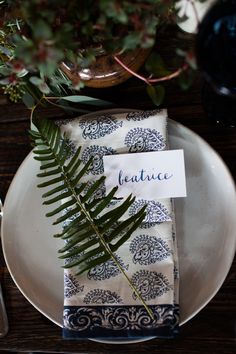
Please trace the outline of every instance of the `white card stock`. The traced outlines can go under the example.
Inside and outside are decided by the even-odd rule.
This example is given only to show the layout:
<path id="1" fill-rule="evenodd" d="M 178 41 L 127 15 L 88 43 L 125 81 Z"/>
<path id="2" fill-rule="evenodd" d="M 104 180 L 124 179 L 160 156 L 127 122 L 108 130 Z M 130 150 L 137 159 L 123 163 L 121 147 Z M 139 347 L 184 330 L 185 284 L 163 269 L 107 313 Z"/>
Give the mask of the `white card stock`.
<path id="1" fill-rule="evenodd" d="M 184 160 L 184 155 L 183 150 L 170 150 L 164 151 L 109 155 L 103 156 L 104 168 L 104 173 L 106 177 L 105 183 L 107 194 L 115 186 L 120 187 L 116 195 L 118 197 L 125 197 L 132 193 L 134 195 L 138 198 L 150 199 L 165 198 L 186 197 L 186 184 Z"/>

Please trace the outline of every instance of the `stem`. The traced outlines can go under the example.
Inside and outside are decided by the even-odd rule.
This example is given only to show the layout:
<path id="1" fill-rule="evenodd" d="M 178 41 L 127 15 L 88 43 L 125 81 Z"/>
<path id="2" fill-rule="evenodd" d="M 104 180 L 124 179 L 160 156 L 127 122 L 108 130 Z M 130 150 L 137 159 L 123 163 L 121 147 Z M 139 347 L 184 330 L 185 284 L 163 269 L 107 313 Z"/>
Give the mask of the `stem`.
<path id="1" fill-rule="evenodd" d="M 32 125 L 33 115 L 37 105 L 36 105 L 31 108 L 30 119 L 31 127 Z"/>
<path id="2" fill-rule="evenodd" d="M 58 97 L 50 97 L 44 96 L 45 101 L 46 101 L 52 105 L 57 107 L 62 108 L 62 106 L 53 102 L 50 101 L 53 100 L 57 100 L 60 98 Z"/>
<path id="3" fill-rule="evenodd" d="M 59 97 L 52 97 L 44 96 L 45 101 L 52 105 L 57 107 L 63 109 L 69 110 L 73 112 L 84 113 L 89 113 L 90 111 L 85 109 L 81 109 L 73 107 L 68 106 L 64 106 L 60 104 L 57 104 L 51 101 L 55 100 L 59 100 L 61 98 Z"/>
<path id="4" fill-rule="evenodd" d="M 145 81 L 148 85 L 149 83 L 149 79 L 146 78 L 142 76 L 135 72 L 124 64 L 115 54 L 113 57 L 115 61 L 119 64 L 128 72 L 134 76 L 140 79 L 140 80 Z"/>
<path id="5" fill-rule="evenodd" d="M 148 79 L 149 83 L 154 83 L 163 81 L 167 81 L 177 77 L 184 71 L 188 68 L 188 64 L 187 63 L 183 63 L 185 64 L 180 68 L 178 69 L 174 72 L 170 74 L 163 77 L 158 78 L 154 78 L 152 79 L 153 78 Z"/>
<path id="6" fill-rule="evenodd" d="M 128 67 L 115 55 L 114 57 L 113 55 L 114 60 L 118 63 L 128 72 L 134 76 L 145 82 L 149 85 L 153 84 L 154 83 L 170 80 L 176 77 L 177 77 L 184 71 L 188 68 L 188 64 L 186 63 L 184 63 L 182 67 L 178 69 L 174 72 L 168 75 L 158 78 L 147 78 L 139 74 L 138 74 Z"/>
<path id="7" fill-rule="evenodd" d="M 54 96 L 44 96 L 45 99 L 49 101 L 49 103 L 52 103 L 48 100 L 58 100 L 62 97 Z"/>
<path id="8" fill-rule="evenodd" d="M 32 124 L 33 116 L 34 112 L 38 106 L 42 103 L 42 100 L 46 97 L 42 96 L 35 105 L 31 108 L 30 119 L 31 124 Z"/>

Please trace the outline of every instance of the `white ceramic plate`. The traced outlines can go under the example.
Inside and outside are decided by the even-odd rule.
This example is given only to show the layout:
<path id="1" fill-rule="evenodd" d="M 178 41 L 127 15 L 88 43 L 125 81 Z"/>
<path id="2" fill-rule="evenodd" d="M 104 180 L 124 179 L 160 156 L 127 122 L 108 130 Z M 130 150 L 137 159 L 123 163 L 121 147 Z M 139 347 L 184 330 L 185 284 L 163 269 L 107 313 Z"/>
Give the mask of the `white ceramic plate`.
<path id="1" fill-rule="evenodd" d="M 179 10 L 178 14 L 180 17 L 187 16 L 186 20 L 178 22 L 178 26 L 183 30 L 189 33 L 196 33 L 198 29 L 198 25 L 204 17 L 207 12 L 214 3 L 217 0 L 206 0 L 203 2 L 198 1 L 194 1 L 194 3 L 188 0 L 179 0 L 176 4 L 176 6 Z"/>
<path id="2" fill-rule="evenodd" d="M 181 324 L 185 323 L 199 312 L 212 298 L 220 288 L 228 272 L 235 253 L 236 235 L 236 220 L 235 216 L 236 204 L 236 194 L 234 182 L 227 168 L 221 159 L 208 144 L 197 135 L 179 123 L 169 120 L 169 141 L 172 149 L 184 149 L 186 170 L 188 197 L 176 199 L 176 215 L 180 268 L 180 302 Z M 63 297 L 63 271 L 56 255 L 61 242 L 51 236 L 57 231 L 56 227 L 51 225 L 51 220 L 44 216 L 47 210 L 42 206 L 41 191 L 36 186 L 39 182 L 36 177 L 39 167 L 31 152 L 20 166 L 10 187 L 5 201 L 2 228 L 2 241 L 4 254 L 8 268 L 16 284 L 25 297 L 42 313 L 57 325 L 62 327 Z M 102 342 L 117 342 L 106 340 Z"/>

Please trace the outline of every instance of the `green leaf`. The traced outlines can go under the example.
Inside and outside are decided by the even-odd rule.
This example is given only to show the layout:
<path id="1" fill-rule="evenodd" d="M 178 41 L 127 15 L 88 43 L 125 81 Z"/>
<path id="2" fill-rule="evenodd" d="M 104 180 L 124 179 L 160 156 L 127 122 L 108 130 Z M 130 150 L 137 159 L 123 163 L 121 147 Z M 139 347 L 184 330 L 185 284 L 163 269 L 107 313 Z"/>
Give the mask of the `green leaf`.
<path id="1" fill-rule="evenodd" d="M 177 48 L 176 50 L 176 54 L 180 56 L 181 57 L 186 57 L 186 51 L 182 50 L 184 49 Z"/>
<path id="2" fill-rule="evenodd" d="M 136 289 L 134 287 L 120 264 L 114 255 L 112 249 L 116 250 L 127 241 L 133 232 L 141 223 L 145 217 L 145 213 L 143 209 L 122 223 L 119 220 L 133 203 L 135 199 L 131 194 L 126 200 L 121 202 L 111 210 L 104 211 L 104 208 L 111 202 L 118 187 L 113 188 L 111 192 L 106 196 L 96 201 L 96 191 L 104 182 L 105 177 L 98 178 L 88 189 L 88 184 L 82 181 L 85 177 L 93 158 L 90 159 L 85 165 L 81 163 L 80 156 L 80 147 L 71 160 L 69 154 L 70 152 L 65 147 L 65 139 L 61 137 L 59 129 L 52 121 L 43 119 L 34 119 L 34 125 L 38 131 L 31 131 L 31 137 L 36 145 L 35 152 L 36 154 L 35 159 L 42 161 L 46 164 L 47 168 L 37 175 L 40 178 L 47 180 L 39 185 L 40 188 L 46 187 L 50 188 L 43 196 L 45 200 L 44 204 L 54 205 L 53 210 L 47 213 L 46 216 L 51 217 L 58 217 L 52 224 L 57 224 L 66 221 L 66 225 L 61 233 L 54 236 L 59 237 L 68 241 L 63 248 L 59 250 L 60 258 L 67 259 L 66 267 L 77 267 L 76 271 L 79 274 L 100 264 L 106 260 L 112 259 L 126 279 L 129 285 L 136 294 L 145 307 L 151 317 L 153 315 Z M 111 243 L 107 242 L 107 234 L 111 236 L 111 242 L 115 233 L 113 231 L 116 224 L 120 224 L 116 229 L 116 234 L 115 243 Z M 71 262 L 69 258 L 72 255 L 80 255 L 79 259 Z M 59 177 L 55 177 L 54 174 L 59 174 Z M 124 228 L 127 228 L 124 235 Z"/>
<path id="3" fill-rule="evenodd" d="M 94 197 L 93 196 L 99 188 L 100 187 L 102 186 L 105 180 L 105 177 L 103 176 L 101 177 L 93 183 L 91 187 L 90 187 L 86 193 L 86 195 L 81 197 L 81 201 L 84 203 L 87 201 L 92 200 L 90 199 Z"/>
<path id="4" fill-rule="evenodd" d="M 78 246 L 79 241 L 84 241 L 84 238 L 85 236 L 86 237 L 87 230 L 83 231 L 85 232 L 78 232 L 75 234 L 73 236 L 72 240 L 67 242 L 63 248 L 59 249 L 58 253 L 63 253 L 71 249 L 76 245 Z M 98 240 L 94 239 L 90 240 L 87 240 L 87 242 L 83 242 L 83 245 L 78 247 L 77 250 L 78 253 L 80 253 L 85 250 L 90 248 L 92 246 L 96 245 L 98 242 Z M 71 255 L 66 254 L 66 255 L 62 257 L 70 257 Z M 84 235 L 84 237 L 82 236 Z M 92 229 L 91 230 L 92 232 Z"/>
<path id="5" fill-rule="evenodd" d="M 107 196 L 100 201 L 99 200 L 99 204 L 95 209 L 95 210 L 91 212 L 91 216 L 94 218 L 102 212 L 107 206 L 110 203 L 118 189 L 118 187 L 114 187 Z"/>
<path id="6" fill-rule="evenodd" d="M 160 85 L 154 86 L 149 86 L 151 85 L 147 86 L 147 92 L 149 96 L 152 100 L 153 102 L 156 106 L 160 106 L 162 103 L 164 99 L 165 95 L 165 90 L 164 86 Z"/>
<path id="7" fill-rule="evenodd" d="M 55 209 L 50 212 L 49 211 L 46 215 L 47 217 L 51 217 L 54 216 L 60 212 L 61 212 L 67 208 L 71 207 L 74 203 L 74 199 L 72 197 L 72 199 L 68 201 L 63 203 Z"/>
<path id="8" fill-rule="evenodd" d="M 134 50 L 139 45 L 141 38 L 141 33 L 137 32 L 133 32 L 124 37 L 123 41 L 123 45 L 122 47 L 123 51 L 128 50 Z"/>
<path id="9" fill-rule="evenodd" d="M 91 261 L 89 265 L 85 265 L 87 264 L 85 263 L 84 262 L 85 266 L 80 266 L 80 267 L 77 273 L 75 274 L 78 275 L 79 275 L 92 268 L 95 267 L 97 262 L 101 263 L 100 264 L 105 262 L 109 260 L 109 255 L 105 255 L 107 254 L 103 255 L 98 258 L 97 257 L 95 262 Z M 151 317 L 153 318 L 149 309 L 147 307 L 146 309 L 150 316 Z"/>
<path id="10" fill-rule="evenodd" d="M 34 76 L 31 76 L 29 80 L 33 85 L 37 86 L 38 89 L 42 92 L 46 94 L 49 94 L 50 93 L 50 89 L 46 82 L 42 79 L 38 77 Z"/>
<path id="11" fill-rule="evenodd" d="M 78 215 L 76 214 L 80 214 L 82 222 L 84 220 L 84 216 L 81 212 L 81 208 L 80 207 L 76 207 L 76 208 L 69 210 L 68 212 L 61 216 L 57 219 L 55 220 L 57 221 L 54 221 L 53 225 L 56 225 L 61 223 L 65 221 L 70 218 L 75 217 Z M 68 206 L 71 206 L 71 204 L 70 202 Z"/>
<path id="12" fill-rule="evenodd" d="M 38 87 L 42 93 L 49 94 L 50 93 L 50 89 L 48 85 L 44 82 L 42 82 Z"/>
<path id="13" fill-rule="evenodd" d="M 118 223 L 117 227 L 113 230 L 112 231 L 107 238 L 109 241 L 109 242 L 116 238 L 116 235 L 124 231 L 125 229 L 128 232 L 129 227 L 133 224 L 132 223 L 137 221 L 137 216 L 140 216 L 140 218 L 143 218 L 144 212 L 145 214 L 146 207 L 143 207 L 138 213 L 133 216 L 132 216 L 124 221 L 120 223 Z"/>
<path id="14" fill-rule="evenodd" d="M 126 234 L 121 237 L 121 238 L 116 241 L 116 243 L 111 245 L 111 250 L 114 252 L 125 242 L 129 239 L 132 234 L 136 229 L 139 224 L 140 226 L 140 222 L 142 222 L 144 217 L 145 213 L 143 213 L 143 209 L 140 214 L 139 212 L 140 217 L 135 220 L 132 226 Z"/>
<path id="15" fill-rule="evenodd" d="M 56 193 L 63 191 L 65 188 L 66 190 L 66 186 L 64 184 L 60 184 L 60 185 L 50 190 L 42 195 L 43 199 L 44 198 L 48 197 Z M 41 167 L 45 167 L 43 166 L 45 165 L 41 166 Z M 47 168 L 46 166 L 45 168 Z"/>
<path id="16" fill-rule="evenodd" d="M 111 102 L 95 98 L 87 96 L 77 95 L 71 95 L 73 96 L 68 96 L 60 97 L 60 100 L 65 100 L 70 102 L 79 103 L 90 105 L 101 106 L 109 106 L 113 104 Z"/>
<path id="17" fill-rule="evenodd" d="M 149 73 L 153 75 L 158 77 L 167 76 L 171 73 L 166 67 L 164 62 L 160 55 L 155 52 L 153 52 L 149 57 L 146 62 L 145 64 L 145 68 L 147 71 Z"/>
<path id="18" fill-rule="evenodd" d="M 55 178 L 51 180 L 51 179 L 45 182 L 38 184 L 37 187 L 42 188 L 44 188 L 55 184 L 58 185 L 58 183 L 64 182 L 63 181 L 63 177 L 61 176 L 56 178 Z M 35 158 L 36 160 L 36 157 Z"/>
<path id="19" fill-rule="evenodd" d="M 82 231 L 82 230 L 87 229 L 90 227 L 90 223 L 86 221 L 84 223 L 80 223 L 79 231 L 77 227 L 72 228 L 64 234 L 57 234 L 57 237 L 62 237 L 62 239 L 68 239 L 72 237 L 73 235 L 77 234 Z"/>
<path id="20" fill-rule="evenodd" d="M 42 79 L 36 76 L 31 76 L 29 80 L 31 83 L 37 86 L 41 84 L 43 81 Z"/>
<path id="21" fill-rule="evenodd" d="M 182 72 L 178 78 L 178 83 L 182 90 L 186 91 L 187 90 L 192 86 L 195 76 L 195 72 L 194 74 L 193 70 L 186 70 Z"/>
<path id="22" fill-rule="evenodd" d="M 43 202 L 43 205 L 49 205 L 55 203 L 59 201 L 63 198 L 68 198 L 70 196 L 70 192 L 64 192 L 66 193 L 62 193 L 60 196 L 60 194 L 53 198 L 47 200 Z"/>
<path id="23" fill-rule="evenodd" d="M 22 98 L 23 102 L 26 106 L 26 107 L 30 109 L 34 106 L 36 102 L 32 95 L 30 95 L 27 91 L 23 96 Z"/>
<path id="24" fill-rule="evenodd" d="M 1 66 L 3 67 L 0 67 L 0 75 L 3 76 L 7 76 L 11 74 L 11 70 L 5 66 Z"/>
<path id="25" fill-rule="evenodd" d="M 50 78 L 50 82 L 52 82 L 54 79 L 55 72 L 56 72 L 58 68 L 58 64 L 60 61 L 60 59 L 58 59 L 57 60 L 57 55 L 55 55 L 53 59 L 49 60 L 49 59 L 46 61 L 42 63 L 38 64 L 38 66 L 41 76 L 44 77 Z M 63 59 L 62 55 L 61 58 L 62 59 Z M 56 83 L 55 81 L 55 85 L 56 87 Z M 55 50 L 54 53 L 56 53 Z M 58 57 L 59 58 L 59 55 Z"/>
<path id="26" fill-rule="evenodd" d="M 33 34 L 36 39 L 47 39 L 47 40 L 52 38 L 52 32 L 50 27 L 44 20 L 40 19 L 38 21 L 37 19 L 33 26 L 32 24 Z"/>

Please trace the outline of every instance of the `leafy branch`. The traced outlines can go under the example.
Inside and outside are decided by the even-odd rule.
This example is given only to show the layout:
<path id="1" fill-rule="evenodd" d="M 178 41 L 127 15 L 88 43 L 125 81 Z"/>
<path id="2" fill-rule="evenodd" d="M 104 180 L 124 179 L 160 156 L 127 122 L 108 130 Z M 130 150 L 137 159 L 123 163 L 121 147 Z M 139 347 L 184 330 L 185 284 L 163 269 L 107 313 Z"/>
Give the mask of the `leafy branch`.
<path id="1" fill-rule="evenodd" d="M 182 63 L 177 65 L 178 69 L 165 75 L 162 71 L 154 72 L 150 64 L 151 77 L 145 78 L 139 73 L 134 72 L 122 62 L 119 54 L 139 48 L 151 48 L 155 45 L 156 35 L 167 26 L 173 26 L 187 19 L 187 9 L 191 5 L 198 24 L 199 22 L 196 4 L 207 0 L 188 0 L 184 1 L 174 0 L 137 0 L 133 1 L 99 0 L 95 2 L 91 0 L 72 1 L 58 0 L 52 0 L 48 2 L 35 0 L 1 0 L 0 5 L 1 12 L 0 31 L 0 86 L 13 102 L 21 100 L 25 101 L 25 94 L 37 99 L 39 95 L 61 96 L 74 95 L 86 85 L 86 80 L 80 75 L 81 69 L 89 69 L 101 53 L 111 54 L 117 62 L 132 75 L 139 78 L 147 83 L 149 87 L 147 91 L 154 103 L 159 106 L 164 96 L 164 87 L 161 83 L 150 89 L 151 85 L 177 78 L 181 88 L 185 89 L 192 84 L 195 67 L 191 66 L 192 59 L 188 58 L 193 56 L 191 46 L 185 51 L 184 56 L 177 51 L 172 56 Z M 65 66 L 69 68 L 70 74 L 65 70 Z M 178 27 L 175 31 L 178 35 Z M 169 41 L 165 45 L 169 46 Z"/>
<path id="2" fill-rule="evenodd" d="M 92 183 L 87 182 L 83 182 L 83 178 L 88 172 L 91 167 L 93 157 L 85 165 L 80 158 L 80 152 L 81 148 L 79 147 L 73 157 L 69 160 L 70 152 L 66 138 L 62 139 L 59 128 L 50 120 L 41 119 L 33 121 L 36 129 L 30 131 L 31 138 L 35 147 L 34 149 L 35 159 L 41 162 L 40 172 L 37 176 L 46 180 L 38 185 L 39 188 L 48 188 L 47 192 L 43 194 L 44 204 L 49 206 L 56 204 L 53 210 L 47 213 L 46 216 L 51 217 L 57 217 L 53 224 L 66 223 L 60 234 L 53 235 L 64 240 L 66 244 L 59 251 L 60 255 L 59 258 L 66 259 L 65 268 L 76 267 L 78 275 L 100 264 L 112 259 L 127 281 L 132 290 L 143 304 L 151 318 L 153 318 L 152 312 L 145 303 L 138 291 L 134 286 L 117 259 L 114 253 L 125 243 L 145 218 L 145 206 L 132 216 L 124 220 L 120 220 L 133 203 L 135 199 L 131 194 L 123 201 L 113 208 L 106 208 L 115 198 L 115 193 L 119 187 L 114 187 L 107 195 L 101 198 L 95 198 L 95 195 L 104 183 L 105 177 L 103 176 Z"/>
<path id="3" fill-rule="evenodd" d="M 29 94 L 25 93 L 23 100 L 25 104 L 30 110 L 30 121 L 32 122 L 36 109 L 40 106 L 52 105 L 65 110 L 66 111 L 71 112 L 88 113 L 90 110 L 77 107 L 73 107 L 69 104 L 70 102 L 83 104 L 85 107 L 89 105 L 99 107 L 110 107 L 114 104 L 108 101 L 88 96 L 82 95 L 58 96 L 59 97 L 51 96 L 47 96 L 44 94 L 38 99 L 33 98 L 31 93 Z"/>

